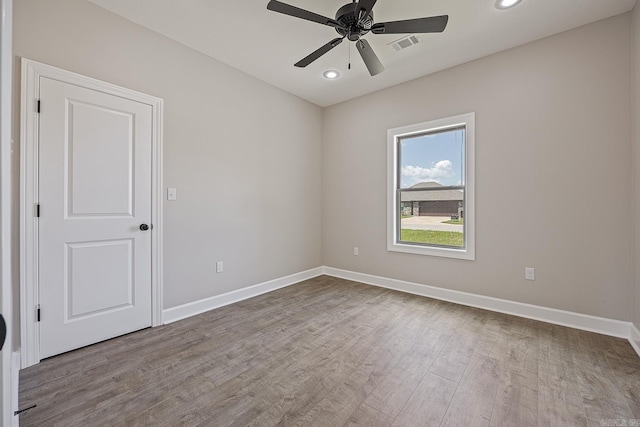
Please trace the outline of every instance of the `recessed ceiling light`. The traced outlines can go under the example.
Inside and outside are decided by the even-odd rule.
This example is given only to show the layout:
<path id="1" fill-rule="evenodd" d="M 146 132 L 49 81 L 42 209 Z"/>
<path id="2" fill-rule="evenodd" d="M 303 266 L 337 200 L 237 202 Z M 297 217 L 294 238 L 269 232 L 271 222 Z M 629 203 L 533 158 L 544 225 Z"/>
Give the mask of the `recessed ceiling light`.
<path id="1" fill-rule="evenodd" d="M 510 8 L 518 4 L 523 0 L 496 0 L 495 7 L 498 9 L 506 9 Z"/>
<path id="2" fill-rule="evenodd" d="M 340 73 L 338 71 L 332 70 L 327 70 L 329 71 L 325 71 L 323 74 L 324 77 L 331 80 L 336 79 L 340 76 Z"/>

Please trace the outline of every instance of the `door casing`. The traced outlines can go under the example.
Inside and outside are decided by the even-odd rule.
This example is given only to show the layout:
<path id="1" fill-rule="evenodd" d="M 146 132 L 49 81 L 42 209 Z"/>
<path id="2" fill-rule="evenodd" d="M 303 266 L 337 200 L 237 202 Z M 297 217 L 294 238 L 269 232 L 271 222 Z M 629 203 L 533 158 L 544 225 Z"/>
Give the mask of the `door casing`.
<path id="1" fill-rule="evenodd" d="M 13 4 L 12 0 L 0 0 L 0 155 L 0 303 L 0 311 L 4 316 L 7 322 L 7 332 L 6 339 L 3 349 L 0 353 L 0 406 L 0 425 L 6 426 L 17 425 L 17 418 L 13 413 L 17 408 L 17 386 L 12 369 L 13 333 L 14 323 L 13 314 L 16 309 L 13 302 L 12 257 L 13 236 L 11 227 L 13 214 L 12 197 L 12 146 L 11 141 L 12 123 L 11 114 L 13 57 L 12 52 L 12 16 Z"/>
<path id="2" fill-rule="evenodd" d="M 38 295 L 38 220 L 36 216 L 36 206 L 39 200 L 38 177 L 38 119 L 37 106 L 40 78 L 45 77 L 109 94 L 126 98 L 150 105 L 152 109 L 152 177 L 151 200 L 152 206 L 151 219 L 153 226 L 151 261 L 152 326 L 162 325 L 162 227 L 163 182 L 162 178 L 163 100 L 159 98 L 27 59 L 22 57 L 21 103 L 20 218 L 20 274 L 21 364 L 23 368 L 39 363 L 40 359 L 39 343 L 40 339 L 37 317 Z"/>

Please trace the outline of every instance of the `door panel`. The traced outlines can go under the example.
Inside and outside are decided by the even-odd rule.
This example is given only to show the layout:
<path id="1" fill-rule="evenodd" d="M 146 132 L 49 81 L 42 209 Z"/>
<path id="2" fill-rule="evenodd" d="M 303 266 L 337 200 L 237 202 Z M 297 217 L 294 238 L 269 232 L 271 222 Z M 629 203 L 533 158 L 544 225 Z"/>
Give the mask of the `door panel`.
<path id="1" fill-rule="evenodd" d="M 67 126 L 69 137 L 65 141 L 67 145 L 65 149 L 68 154 L 66 174 L 69 216 L 83 216 L 90 215 L 107 216 L 112 215 L 131 216 L 133 204 L 133 170 L 134 118 L 132 114 L 85 103 L 75 100 L 67 100 L 68 116 Z"/>
<path id="2" fill-rule="evenodd" d="M 39 177 L 38 181 L 41 210 L 39 221 L 39 300 L 41 311 L 40 334 L 40 356 L 44 358 L 140 329 L 151 326 L 151 231 L 141 231 L 139 225 L 151 221 L 151 161 L 152 107 L 146 104 L 55 80 L 42 77 L 40 81 Z"/>
<path id="3" fill-rule="evenodd" d="M 65 322 L 83 319 L 87 317 L 99 315 L 112 311 L 126 309 L 133 307 L 133 248 L 133 239 L 120 241 L 112 241 L 73 243 L 67 244 L 65 280 L 64 279 L 66 298 Z"/>

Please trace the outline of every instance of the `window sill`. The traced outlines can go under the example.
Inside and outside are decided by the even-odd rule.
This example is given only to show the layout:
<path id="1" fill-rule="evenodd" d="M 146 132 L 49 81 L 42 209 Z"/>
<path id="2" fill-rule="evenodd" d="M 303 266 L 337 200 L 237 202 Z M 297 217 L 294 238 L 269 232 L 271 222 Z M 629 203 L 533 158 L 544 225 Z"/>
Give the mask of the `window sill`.
<path id="1" fill-rule="evenodd" d="M 396 243 L 388 245 L 387 250 L 391 252 L 397 252 L 421 255 L 440 257 L 450 258 L 475 261 L 475 254 L 473 249 L 471 248 L 460 249 L 439 247 L 431 247 L 414 245 L 408 244 Z"/>

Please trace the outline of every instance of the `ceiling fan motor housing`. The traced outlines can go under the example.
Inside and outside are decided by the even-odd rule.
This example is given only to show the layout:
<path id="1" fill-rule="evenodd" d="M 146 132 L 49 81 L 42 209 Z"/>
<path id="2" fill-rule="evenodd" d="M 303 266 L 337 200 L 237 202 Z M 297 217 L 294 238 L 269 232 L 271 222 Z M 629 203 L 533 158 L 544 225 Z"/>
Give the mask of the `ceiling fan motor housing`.
<path id="1" fill-rule="evenodd" d="M 362 36 L 369 32 L 373 24 L 373 13 L 371 10 L 367 15 L 367 16 L 358 22 L 355 12 L 358 4 L 356 3 L 350 3 L 343 6 L 337 11 L 335 20 L 342 24 L 345 28 L 340 28 L 336 27 L 336 31 L 342 36 L 346 37 L 351 41 L 357 41 Z"/>

